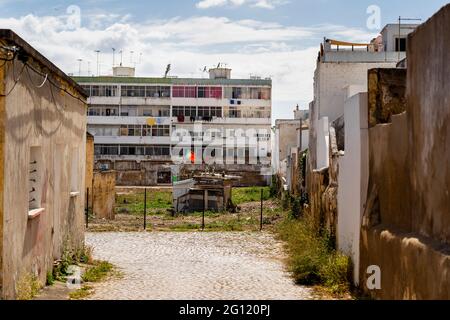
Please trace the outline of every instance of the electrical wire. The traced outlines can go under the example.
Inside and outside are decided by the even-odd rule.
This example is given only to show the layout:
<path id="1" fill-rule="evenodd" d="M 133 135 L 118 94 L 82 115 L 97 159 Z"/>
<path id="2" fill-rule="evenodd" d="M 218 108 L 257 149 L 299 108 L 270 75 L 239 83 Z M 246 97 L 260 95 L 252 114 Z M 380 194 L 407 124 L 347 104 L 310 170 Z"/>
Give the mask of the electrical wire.
<path id="1" fill-rule="evenodd" d="M 34 67 L 27 61 L 25 61 L 19 76 L 15 82 L 12 88 L 7 94 L 2 96 L 7 96 L 13 91 L 17 84 L 26 67 L 27 67 L 27 71 L 28 73 L 28 68 L 45 78 L 44 79 L 43 81 L 39 86 L 35 86 L 38 88 L 42 88 L 45 84 L 47 81 L 56 88 L 62 91 L 63 91 L 73 98 L 77 100 L 78 100 L 84 104 L 86 104 L 86 101 L 78 97 L 73 94 L 68 90 L 67 89 L 62 87 L 57 84 L 50 78 L 48 73 L 44 73 L 38 70 Z M 13 62 L 13 68 L 14 66 L 15 58 L 16 58 L 18 51 L 17 49 L 14 53 L 13 57 L 9 59 L 0 58 L 0 61 L 3 61 L 3 63 L 0 67 L 4 67 L 5 66 L 7 62 Z M 31 76 L 29 74 L 30 78 L 31 80 Z"/>
<path id="2" fill-rule="evenodd" d="M 19 82 L 22 75 L 25 70 L 26 65 L 24 64 L 22 67 L 22 68 L 17 79 L 14 80 L 14 84 L 7 94 L 3 95 L 2 93 L 2 96 L 6 97 L 10 95 L 15 88 L 18 82 Z M 13 67 L 14 69 L 14 65 L 13 63 Z M 15 79 L 15 76 L 14 77 Z"/>
<path id="3" fill-rule="evenodd" d="M 65 88 L 63 88 L 53 82 L 49 76 L 47 79 L 50 84 L 51 84 L 58 89 L 63 91 L 73 98 L 77 100 L 78 100 L 84 104 L 87 102 L 84 100 L 74 95 L 69 91 Z M 25 64 L 32 70 L 38 74 L 42 76 L 43 76 L 47 75 L 43 73 L 36 69 L 27 62 Z"/>
<path id="4" fill-rule="evenodd" d="M 37 89 L 42 88 L 47 81 L 48 77 L 48 74 L 45 74 L 45 77 L 43 81 L 40 85 L 35 85 L 33 81 L 29 72 L 29 68 L 27 65 L 27 73 L 29 77 L 30 81 L 30 82 L 34 84 Z"/>

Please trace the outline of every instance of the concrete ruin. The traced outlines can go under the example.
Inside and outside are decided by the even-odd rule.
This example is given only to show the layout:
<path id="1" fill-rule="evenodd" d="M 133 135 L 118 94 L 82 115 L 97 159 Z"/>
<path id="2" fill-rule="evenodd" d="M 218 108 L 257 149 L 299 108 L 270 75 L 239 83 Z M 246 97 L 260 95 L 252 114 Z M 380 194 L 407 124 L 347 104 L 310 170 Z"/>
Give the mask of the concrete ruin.
<path id="1" fill-rule="evenodd" d="M 4 299 L 15 299 L 20 293 L 18 288 L 28 285 L 24 279 L 34 277 L 42 286 L 46 281 L 47 273 L 52 270 L 54 261 L 60 259 L 65 251 L 80 249 L 84 241 L 84 219 L 86 143 L 86 94 L 81 87 L 11 30 L 0 30 L 0 57 L 2 61 L 0 71 L 0 297 Z"/>
<path id="2" fill-rule="evenodd" d="M 193 212 L 206 211 L 224 212 L 229 210 L 233 210 L 234 206 L 232 202 L 232 188 L 233 182 L 239 180 L 240 177 L 217 174 L 204 174 L 196 176 L 191 179 L 181 181 L 174 184 L 173 191 L 173 198 L 174 208 L 176 212 L 189 213 Z"/>
<path id="3" fill-rule="evenodd" d="M 92 207 L 92 214 L 98 219 L 114 220 L 115 216 L 116 176 L 116 172 L 111 170 L 107 171 L 95 171 L 93 177 L 93 185 L 91 197 L 92 197 L 91 203 Z"/>

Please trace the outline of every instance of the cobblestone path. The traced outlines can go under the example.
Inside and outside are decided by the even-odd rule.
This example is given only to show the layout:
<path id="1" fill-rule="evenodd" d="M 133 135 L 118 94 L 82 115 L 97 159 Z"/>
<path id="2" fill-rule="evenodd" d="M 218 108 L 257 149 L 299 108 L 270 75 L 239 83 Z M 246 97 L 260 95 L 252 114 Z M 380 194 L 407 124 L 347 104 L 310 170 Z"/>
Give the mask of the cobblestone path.
<path id="1" fill-rule="evenodd" d="M 295 285 L 286 271 L 282 260 L 285 256 L 281 244 L 275 240 L 270 233 L 249 233 L 245 232 L 215 233 L 183 232 L 175 233 L 153 232 L 155 233 L 87 233 L 86 243 L 94 247 L 94 258 L 108 261 L 116 265 L 123 274 L 123 277 L 95 285 L 95 293 L 90 299 L 132 299 L 143 300 L 174 299 L 199 300 L 203 299 L 256 300 L 312 299 L 312 290 L 307 288 Z"/>

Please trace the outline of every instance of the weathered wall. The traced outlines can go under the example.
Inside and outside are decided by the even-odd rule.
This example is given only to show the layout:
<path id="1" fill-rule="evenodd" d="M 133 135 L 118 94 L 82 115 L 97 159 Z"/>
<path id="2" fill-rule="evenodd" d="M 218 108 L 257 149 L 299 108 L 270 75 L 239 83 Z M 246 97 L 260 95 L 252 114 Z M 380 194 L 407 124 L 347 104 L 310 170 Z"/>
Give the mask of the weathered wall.
<path id="1" fill-rule="evenodd" d="M 450 56 L 450 36 L 448 32 L 450 25 L 450 5 L 448 5 L 409 36 L 408 47 L 408 67 L 406 97 L 406 112 L 391 116 L 391 124 L 378 124 L 369 130 L 370 158 L 370 176 L 366 209 L 364 213 L 361 240 L 361 283 L 365 285 L 367 278 L 366 270 L 369 265 L 377 265 L 382 269 L 382 290 L 368 291 L 373 297 L 384 299 L 450 299 L 450 196 L 448 189 L 450 182 L 450 151 L 447 147 L 450 142 L 450 109 L 448 103 L 450 99 L 450 67 L 448 63 Z M 389 89 L 383 92 L 389 94 Z"/>
<path id="2" fill-rule="evenodd" d="M 93 177 L 93 191 L 92 195 L 93 207 L 93 213 L 95 217 L 100 219 L 115 220 L 115 215 L 114 208 L 115 210 L 116 180 L 116 171 L 95 171 Z"/>
<path id="3" fill-rule="evenodd" d="M 409 150 L 409 155 L 411 175 L 411 206 L 413 210 L 413 229 L 423 235 L 428 236 L 450 244 L 450 194 L 449 190 L 450 182 L 450 77 L 450 5 L 449 4 L 425 24 L 418 28 L 408 41 L 408 74 L 407 78 L 408 86 L 407 90 L 408 108 L 408 125 L 410 130 L 409 141 L 413 142 Z"/>
<path id="4" fill-rule="evenodd" d="M 5 63 L 5 90 L 1 93 L 10 92 L 6 97 L 2 97 L 4 108 L 2 115 L 4 126 L 4 146 L 2 157 L 4 162 L 3 175 L 8 178 L 2 181 L 3 187 L 3 256 L 2 266 L 3 284 L 2 298 L 11 299 L 16 297 L 16 286 L 27 273 L 36 276 L 43 285 L 46 280 L 47 273 L 53 266 L 53 261 L 60 258 L 64 250 L 81 246 L 84 240 L 83 212 L 84 205 L 86 146 L 86 106 L 81 95 L 63 79 L 50 71 L 46 70 L 53 82 L 65 87 L 82 100 L 76 99 L 50 85 L 48 81 L 40 89 L 35 86 L 43 82 L 44 77 L 26 68 L 17 58 L 14 63 Z M 37 170 L 39 187 L 37 191 L 43 210 L 40 215 L 31 220 L 29 216 L 30 191 L 29 186 L 31 175 L 36 166 Z M 36 164 L 32 168 L 31 155 L 31 147 L 40 147 L 41 151 Z M 42 66 L 30 60 L 36 69 Z M 18 81 L 18 75 L 24 72 Z"/>
<path id="5" fill-rule="evenodd" d="M 158 184 L 158 172 L 171 172 L 170 165 L 166 163 L 161 163 L 153 161 L 143 161 L 141 162 L 125 160 L 121 161 L 116 161 L 103 160 L 95 162 L 95 169 L 100 170 L 102 164 L 107 164 L 109 169 L 116 171 L 116 184 L 119 186 L 154 186 Z"/>
<path id="6" fill-rule="evenodd" d="M 328 152 L 329 156 L 329 166 L 320 170 L 313 170 L 307 180 L 311 209 L 317 228 L 325 228 L 333 238 L 336 236 L 337 228 L 337 197 L 338 187 L 339 165 L 339 151 L 337 147 L 336 137 L 334 128 L 332 126 L 329 131 L 329 148 Z"/>
<path id="7" fill-rule="evenodd" d="M 299 135 L 296 129 L 300 128 L 300 120 L 277 120 L 276 124 L 278 132 L 278 142 L 275 147 L 274 152 L 278 152 L 279 162 L 284 160 L 290 155 L 291 147 L 297 147 L 297 143 L 299 139 Z"/>

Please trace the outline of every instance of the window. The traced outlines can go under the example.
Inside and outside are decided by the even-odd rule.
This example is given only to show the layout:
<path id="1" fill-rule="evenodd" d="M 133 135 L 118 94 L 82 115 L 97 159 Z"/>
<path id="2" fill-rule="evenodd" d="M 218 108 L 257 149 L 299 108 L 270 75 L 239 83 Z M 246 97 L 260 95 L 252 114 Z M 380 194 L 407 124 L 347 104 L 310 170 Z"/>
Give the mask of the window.
<path id="1" fill-rule="evenodd" d="M 172 94 L 174 98 L 197 98 L 197 87 L 193 86 L 174 86 L 172 90 L 173 93 Z"/>
<path id="2" fill-rule="evenodd" d="M 172 112 L 173 117 L 183 116 L 184 114 L 184 107 L 176 106 L 174 106 Z"/>
<path id="3" fill-rule="evenodd" d="M 198 98 L 206 98 L 206 94 L 207 88 L 205 87 L 198 87 Z"/>
<path id="4" fill-rule="evenodd" d="M 235 86 L 232 90 L 232 99 L 242 99 L 242 88 L 236 87 Z"/>
<path id="5" fill-rule="evenodd" d="M 406 38 L 396 38 L 395 41 L 395 51 L 398 52 L 406 52 L 407 40 Z"/>
<path id="6" fill-rule="evenodd" d="M 237 108 L 230 108 L 229 113 L 229 117 L 232 118 L 241 118 L 241 111 L 236 109 Z"/>
<path id="7" fill-rule="evenodd" d="M 208 107 L 198 107 L 198 116 L 201 117 L 209 117 L 210 115 L 210 108 Z"/>
<path id="8" fill-rule="evenodd" d="M 184 106 L 174 106 L 172 110 L 172 116 L 175 117 L 181 116 L 190 117 L 196 117 L 197 115 L 196 107 L 190 106 L 182 107 Z"/>
<path id="9" fill-rule="evenodd" d="M 222 99 L 222 87 L 198 87 L 198 98 L 207 98 Z"/>
<path id="10" fill-rule="evenodd" d="M 121 91 L 121 96 L 124 97 L 145 97 L 145 87 L 143 86 L 122 86 Z"/>
<path id="11" fill-rule="evenodd" d="M 95 145 L 94 149 L 95 155 L 118 155 L 119 153 L 119 147 L 116 145 Z"/>
<path id="12" fill-rule="evenodd" d="M 146 97 L 155 98 L 169 98 L 170 96 L 170 86 L 149 86 L 145 87 L 145 95 Z"/>
<path id="13" fill-rule="evenodd" d="M 117 96 L 117 91 L 118 87 L 116 86 L 108 86 L 98 85 L 95 85 L 91 86 L 91 92 L 90 90 L 91 96 L 98 97 L 113 97 Z"/>

